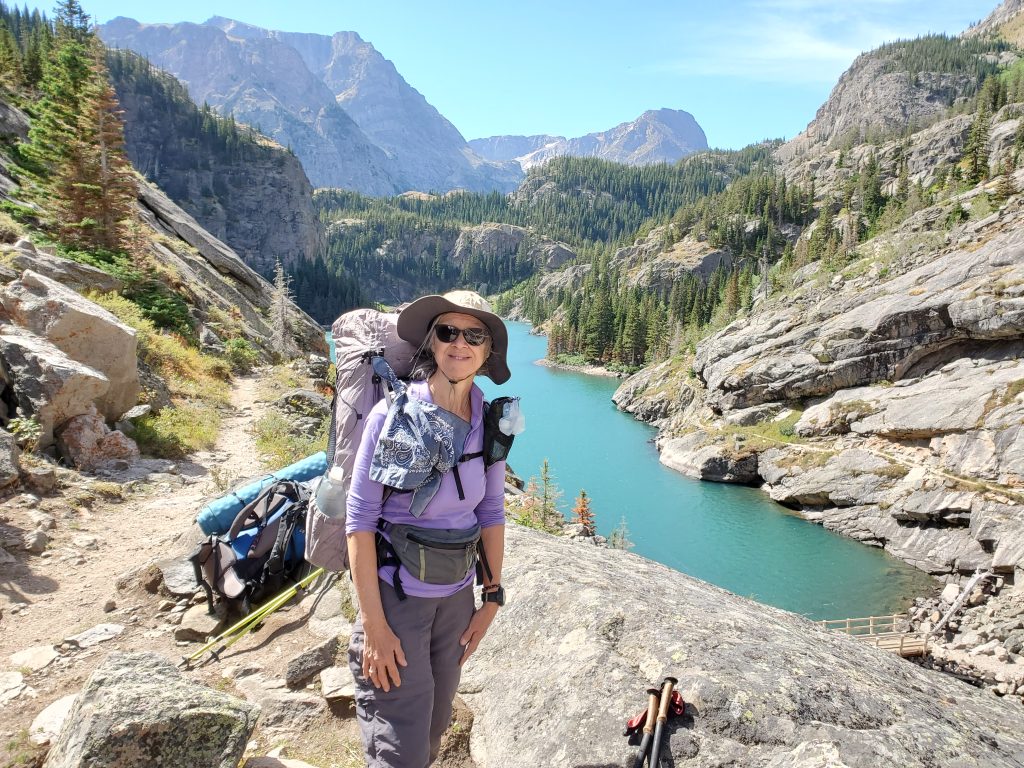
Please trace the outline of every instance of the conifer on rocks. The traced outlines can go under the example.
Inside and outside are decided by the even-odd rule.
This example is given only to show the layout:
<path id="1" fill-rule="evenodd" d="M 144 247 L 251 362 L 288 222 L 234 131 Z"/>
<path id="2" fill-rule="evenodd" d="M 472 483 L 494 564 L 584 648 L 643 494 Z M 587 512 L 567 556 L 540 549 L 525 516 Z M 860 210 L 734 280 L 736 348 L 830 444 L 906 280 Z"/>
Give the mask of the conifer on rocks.
<path id="1" fill-rule="evenodd" d="M 88 17 L 76 0 L 64 0 L 57 7 L 56 34 L 51 52 L 45 63 L 40 87 L 41 95 L 24 154 L 36 166 L 33 193 L 45 212 L 44 222 L 62 242 L 78 248 L 115 250 L 124 249 L 127 236 L 127 223 L 132 213 L 136 192 L 134 177 L 124 149 L 123 125 L 117 100 L 107 76 L 104 47 L 89 27 Z"/>
<path id="2" fill-rule="evenodd" d="M 595 532 L 595 518 L 591 506 L 590 498 L 585 490 L 581 489 L 579 494 L 575 500 L 572 522 L 582 526 L 584 530 L 584 535 L 593 536 Z"/>

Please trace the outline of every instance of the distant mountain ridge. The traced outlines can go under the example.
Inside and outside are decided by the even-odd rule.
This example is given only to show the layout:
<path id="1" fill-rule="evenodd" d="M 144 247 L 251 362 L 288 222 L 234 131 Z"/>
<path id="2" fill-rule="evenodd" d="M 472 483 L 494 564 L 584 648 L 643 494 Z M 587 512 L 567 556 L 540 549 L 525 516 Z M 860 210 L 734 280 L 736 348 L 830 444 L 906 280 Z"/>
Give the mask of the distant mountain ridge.
<path id="1" fill-rule="evenodd" d="M 391 63 L 354 32 L 340 32 L 332 36 L 276 32 L 217 16 L 202 24 L 143 24 L 121 16 L 99 27 L 99 34 L 107 45 L 136 51 L 184 82 L 196 103 L 206 102 L 223 114 L 232 113 L 295 152 L 315 187 L 344 187 L 372 195 L 389 195 L 411 190 L 445 191 L 461 188 L 473 191 L 512 190 L 523 175 L 518 165 L 487 162 L 474 154 L 456 128 L 403 79 Z"/>
<path id="2" fill-rule="evenodd" d="M 515 160 L 525 170 L 558 156 L 593 157 L 630 165 L 642 165 L 660 162 L 675 162 L 686 156 L 708 148 L 707 138 L 703 130 L 691 114 L 682 110 L 659 109 L 646 111 L 635 120 L 622 123 L 608 130 L 570 139 L 559 136 L 542 135 L 528 136 L 498 136 L 471 140 L 468 145 L 480 156 L 493 162 Z"/>

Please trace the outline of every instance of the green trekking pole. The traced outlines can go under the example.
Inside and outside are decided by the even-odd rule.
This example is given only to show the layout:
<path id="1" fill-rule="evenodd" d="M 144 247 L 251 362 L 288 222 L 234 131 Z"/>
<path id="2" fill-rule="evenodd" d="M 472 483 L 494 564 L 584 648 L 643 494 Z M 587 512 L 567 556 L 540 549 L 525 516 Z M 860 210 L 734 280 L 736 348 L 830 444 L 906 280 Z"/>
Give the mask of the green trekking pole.
<path id="1" fill-rule="evenodd" d="M 679 681 L 673 677 L 666 677 L 662 686 L 660 705 L 658 710 L 657 721 L 649 764 L 650 768 L 657 768 L 659 762 L 661 742 L 665 723 L 667 721 L 668 711 L 671 701 L 673 688 Z"/>
<path id="2" fill-rule="evenodd" d="M 291 587 L 273 598 L 210 641 L 191 655 L 183 658 L 182 662 L 177 666 L 187 668 L 195 660 L 199 658 L 212 648 L 227 639 L 232 638 L 224 646 L 213 652 L 214 659 L 220 653 L 243 636 L 251 629 L 265 618 L 289 602 L 297 593 L 299 589 L 303 589 L 307 586 L 324 572 L 324 568 L 318 568 Z"/>

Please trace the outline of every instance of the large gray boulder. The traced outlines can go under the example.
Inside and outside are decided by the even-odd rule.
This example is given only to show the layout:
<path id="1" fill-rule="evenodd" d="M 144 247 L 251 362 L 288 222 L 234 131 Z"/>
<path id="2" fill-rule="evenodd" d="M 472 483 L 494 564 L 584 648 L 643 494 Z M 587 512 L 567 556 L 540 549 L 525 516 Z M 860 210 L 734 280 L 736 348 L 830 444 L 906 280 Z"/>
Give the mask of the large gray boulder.
<path id="1" fill-rule="evenodd" d="M 27 269 L 21 279 L 8 284 L 0 293 L 0 301 L 13 322 L 45 338 L 71 358 L 101 372 L 109 380 L 109 388 L 96 401 L 97 409 L 109 420 L 113 420 L 136 404 L 140 389 L 137 365 L 137 340 L 135 330 L 124 324 L 108 311 L 56 281 Z"/>
<path id="2" fill-rule="evenodd" d="M 661 463 L 691 478 L 710 481 L 754 485 L 761 484 L 757 469 L 758 460 L 757 453 L 737 446 L 730 447 L 702 432 L 693 432 L 683 436 L 669 439 L 661 443 L 659 457 Z"/>
<path id="3" fill-rule="evenodd" d="M 460 692 L 475 714 L 470 750 L 478 765 L 511 768 L 545 766 L 608 767 L 625 765 L 635 752 L 620 735 L 625 719 L 645 706 L 645 688 L 675 675 L 687 705 L 687 716 L 668 727 L 669 764 L 699 768 L 728 765 L 756 768 L 918 766 L 949 768 L 1020 766 L 1024 760 L 1024 710 L 847 636 L 828 633 L 799 616 L 761 605 L 629 553 L 581 545 L 510 525 L 504 578 L 509 597 L 463 675 Z"/>
<path id="4" fill-rule="evenodd" d="M 26 415 L 35 415 L 42 429 L 38 447 L 44 448 L 54 443 L 54 429 L 73 417 L 89 412 L 106 393 L 110 385 L 106 375 L 74 360 L 48 341 L 23 329 L 8 325 L 0 327 L 0 383 L 8 389 L 16 403 Z"/>
<path id="5" fill-rule="evenodd" d="M 173 663 L 155 653 L 126 653 L 114 652 L 91 676 L 76 701 L 44 764 L 45 768 L 196 768 L 236 768 L 261 711 L 259 706 L 195 683 L 182 676 Z"/>

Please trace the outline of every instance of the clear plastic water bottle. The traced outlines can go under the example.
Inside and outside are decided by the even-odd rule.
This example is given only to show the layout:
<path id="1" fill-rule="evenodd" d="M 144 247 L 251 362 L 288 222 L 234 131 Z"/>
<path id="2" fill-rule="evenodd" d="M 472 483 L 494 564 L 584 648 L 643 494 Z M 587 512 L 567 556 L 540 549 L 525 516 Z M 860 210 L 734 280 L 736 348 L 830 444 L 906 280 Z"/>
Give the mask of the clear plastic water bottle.
<path id="1" fill-rule="evenodd" d="M 502 416 L 498 422 L 499 429 L 503 434 L 511 436 L 521 434 L 525 429 L 525 418 L 520 409 L 520 403 L 519 398 L 513 398 L 503 404 Z"/>
<path id="2" fill-rule="evenodd" d="M 323 477 L 315 492 L 315 502 L 318 509 L 326 516 L 332 518 L 343 518 L 346 513 L 346 491 L 344 483 L 344 472 L 343 468 L 335 466 Z"/>

